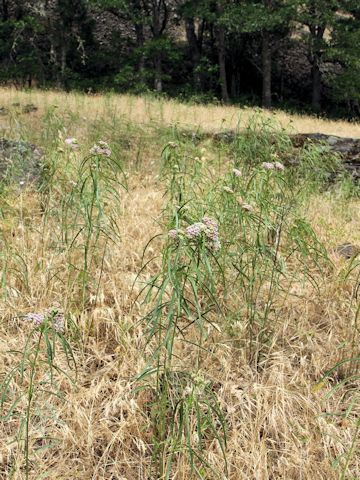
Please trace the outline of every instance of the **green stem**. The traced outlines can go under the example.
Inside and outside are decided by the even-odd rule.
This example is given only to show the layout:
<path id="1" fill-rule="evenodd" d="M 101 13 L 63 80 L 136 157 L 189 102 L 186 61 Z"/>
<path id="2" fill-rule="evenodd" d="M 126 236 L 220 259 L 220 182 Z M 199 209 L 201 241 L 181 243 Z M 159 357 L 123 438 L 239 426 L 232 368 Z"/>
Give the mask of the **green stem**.
<path id="1" fill-rule="evenodd" d="M 29 476 L 29 438 L 30 418 L 30 414 L 33 397 L 34 391 L 34 379 L 36 372 L 36 364 L 37 360 L 40 350 L 40 345 L 42 337 L 42 328 L 39 333 L 39 337 L 36 348 L 34 357 L 33 362 L 30 362 L 31 366 L 30 379 L 29 381 L 28 394 L 27 396 L 28 400 L 26 411 L 25 436 L 25 458 L 26 480 L 28 480 Z"/>

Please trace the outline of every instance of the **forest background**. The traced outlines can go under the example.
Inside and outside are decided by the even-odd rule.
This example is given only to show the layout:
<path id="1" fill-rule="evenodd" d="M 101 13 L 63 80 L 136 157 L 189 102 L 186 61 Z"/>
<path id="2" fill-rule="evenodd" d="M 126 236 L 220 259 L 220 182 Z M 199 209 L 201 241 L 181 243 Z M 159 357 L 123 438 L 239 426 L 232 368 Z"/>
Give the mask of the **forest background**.
<path id="1" fill-rule="evenodd" d="M 273 106 L 296 111 L 322 113 L 330 116 L 354 119 L 360 116 L 360 5 L 358 0 L 48 0 L 1 0 L 0 5 L 0 82 L 5 85 L 14 85 L 20 88 L 29 87 L 73 89 L 94 93 L 100 91 L 143 93 L 155 92 L 160 95 L 198 103 L 211 102 L 231 103 L 269 108 Z"/>

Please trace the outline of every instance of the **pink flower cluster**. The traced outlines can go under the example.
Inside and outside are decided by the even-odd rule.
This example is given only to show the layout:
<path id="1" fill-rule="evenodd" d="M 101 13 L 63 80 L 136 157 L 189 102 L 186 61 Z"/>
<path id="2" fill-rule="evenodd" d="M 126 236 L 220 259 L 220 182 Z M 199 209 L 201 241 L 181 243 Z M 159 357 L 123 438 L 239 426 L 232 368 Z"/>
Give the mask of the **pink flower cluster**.
<path id="1" fill-rule="evenodd" d="M 189 240 L 193 240 L 200 237 L 203 233 L 204 234 L 206 241 L 207 246 L 214 251 L 218 251 L 221 247 L 221 245 L 219 237 L 218 224 L 216 220 L 210 217 L 204 216 L 201 222 L 196 222 L 190 225 L 186 228 L 184 233 L 182 230 L 174 229 L 168 230 L 168 237 L 172 239 L 172 240 L 176 240 L 180 238 L 180 234 L 184 234 Z"/>
<path id="2" fill-rule="evenodd" d="M 202 218 L 202 224 L 205 225 L 204 233 L 205 233 L 208 242 L 208 246 L 215 251 L 216 251 L 220 250 L 221 246 L 220 238 L 219 237 L 218 224 L 216 220 L 210 217 L 206 216 Z"/>
<path id="3" fill-rule="evenodd" d="M 101 155 L 105 156 L 110 157 L 112 152 L 108 144 L 104 141 L 99 141 L 98 144 L 94 144 L 94 145 L 90 150 L 90 154 L 93 155 Z"/>
<path id="4" fill-rule="evenodd" d="M 178 238 L 179 234 L 178 230 L 174 229 L 170 229 L 168 233 L 168 237 L 174 240 L 176 240 Z"/>
<path id="5" fill-rule="evenodd" d="M 195 239 L 193 238 L 199 237 L 204 230 L 205 229 L 205 225 L 201 222 L 196 222 L 187 227 L 185 231 L 186 236 L 190 239 Z"/>
<path id="6" fill-rule="evenodd" d="M 277 162 L 274 163 L 275 169 L 283 171 L 285 169 L 284 165 L 280 162 L 275 161 Z"/>
<path id="7" fill-rule="evenodd" d="M 24 316 L 24 320 L 32 324 L 36 327 L 40 326 L 44 322 L 46 318 L 52 317 L 53 326 L 54 330 L 60 333 L 64 333 L 64 328 L 65 322 L 63 313 L 55 309 L 50 309 L 46 311 L 41 313 L 29 313 Z"/>
<path id="8" fill-rule="evenodd" d="M 66 145 L 75 150 L 76 149 L 80 148 L 79 147 L 77 139 L 73 137 L 69 137 L 71 138 L 66 138 L 65 141 L 64 141 Z"/>
<path id="9" fill-rule="evenodd" d="M 285 168 L 283 164 L 279 162 L 273 162 L 275 163 L 269 162 L 263 162 L 262 165 L 263 168 L 267 170 L 276 170 L 283 171 Z"/>

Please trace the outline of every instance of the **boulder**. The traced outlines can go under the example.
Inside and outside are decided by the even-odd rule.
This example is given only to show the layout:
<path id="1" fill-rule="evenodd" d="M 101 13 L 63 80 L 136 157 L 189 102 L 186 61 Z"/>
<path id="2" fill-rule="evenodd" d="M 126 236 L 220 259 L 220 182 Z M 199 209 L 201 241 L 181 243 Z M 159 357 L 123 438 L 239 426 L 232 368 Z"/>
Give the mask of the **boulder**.
<path id="1" fill-rule="evenodd" d="M 42 170 L 41 159 L 44 153 L 37 146 L 21 140 L 15 140 L 0 138 L 0 182 L 15 183 L 21 186 L 38 183 L 40 179 Z"/>
<path id="2" fill-rule="evenodd" d="M 38 107 L 31 103 L 25 105 L 22 110 L 23 113 L 29 113 L 34 112 L 38 110 Z"/>
<path id="3" fill-rule="evenodd" d="M 341 257 L 345 259 L 349 259 L 354 258 L 359 255 L 360 251 L 359 247 L 356 246 L 350 243 L 343 243 L 345 244 L 338 245 L 335 250 L 336 254 Z"/>
<path id="4" fill-rule="evenodd" d="M 354 179 L 360 179 L 360 139 L 330 135 L 318 133 L 312 133 L 306 134 L 298 134 L 291 137 L 292 142 L 294 146 L 299 148 L 309 142 L 321 144 L 330 152 L 339 154 L 342 160 L 345 169 L 351 174 Z"/>

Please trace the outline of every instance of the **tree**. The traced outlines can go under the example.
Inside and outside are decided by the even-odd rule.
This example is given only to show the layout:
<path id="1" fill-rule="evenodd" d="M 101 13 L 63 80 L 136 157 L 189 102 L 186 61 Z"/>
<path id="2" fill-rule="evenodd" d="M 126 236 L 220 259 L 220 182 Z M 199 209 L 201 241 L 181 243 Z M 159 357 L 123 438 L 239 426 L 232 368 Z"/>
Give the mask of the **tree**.
<path id="1" fill-rule="evenodd" d="M 152 36 L 151 42 L 148 46 L 150 51 L 152 51 L 154 67 L 154 87 L 157 92 L 162 92 L 163 88 L 163 54 L 166 47 L 165 43 L 166 41 L 165 33 L 167 25 L 169 21 L 170 13 L 170 6 L 168 0 L 142 0 L 142 7 L 149 21 L 149 25 Z"/>
<path id="2" fill-rule="evenodd" d="M 21 1 L 7 0 L 3 0 L 0 6 L 0 57 L 1 69 L 0 80 L 5 81 L 10 80 L 15 83 L 22 86 L 32 86 L 34 79 L 43 78 L 45 69 L 43 53 L 39 47 L 39 39 L 41 39 L 43 29 L 41 24 L 36 17 L 32 15 L 31 6 L 30 2 L 25 4 Z"/>
<path id="3" fill-rule="evenodd" d="M 97 7 L 111 12 L 119 18 L 129 21 L 133 26 L 135 30 L 137 54 L 139 59 L 137 65 L 138 72 L 142 73 L 144 69 L 145 59 L 146 55 L 150 56 L 153 64 L 154 89 L 158 92 L 163 91 L 163 66 L 164 54 L 168 48 L 166 32 L 173 6 L 171 0 L 92 0 Z"/>
<path id="4" fill-rule="evenodd" d="M 204 34 L 208 9 L 207 3 L 203 1 L 189 0 L 177 0 L 177 13 L 183 21 L 188 45 L 192 71 L 193 75 L 194 87 L 196 91 L 200 91 L 203 86 L 202 76 L 200 72 L 200 64 L 202 53 Z"/>
<path id="5" fill-rule="evenodd" d="M 339 15 L 336 28 L 333 32 L 328 51 L 328 59 L 334 61 L 341 66 L 341 73 L 332 77 L 333 94 L 336 100 L 341 102 L 345 102 L 349 112 L 354 115 L 360 115 L 360 17 L 360 7 L 357 0 L 346 2 L 346 8 Z"/>
<path id="6" fill-rule="evenodd" d="M 81 56 L 83 61 L 85 61 L 85 53 L 83 35 L 83 30 L 88 21 L 88 13 L 86 0 L 78 0 L 75 3 L 71 0 L 34 0 L 29 6 L 32 17 L 41 25 L 46 34 L 46 38 L 42 38 L 41 48 L 48 48 L 48 60 L 47 65 L 53 67 L 53 75 L 56 79 L 57 87 L 64 87 L 66 82 L 66 75 L 68 54 L 73 51 L 74 46 L 77 53 Z"/>
<path id="7" fill-rule="evenodd" d="M 225 28 L 224 24 L 221 21 L 222 16 L 224 12 L 224 4 L 222 0 L 218 0 L 215 5 L 216 17 L 220 21 L 216 21 L 215 26 L 216 30 L 217 46 L 218 52 L 219 74 L 219 79 L 221 90 L 221 95 L 223 102 L 227 103 L 229 102 L 229 98 L 227 82 L 226 63 Z"/>
<path id="8" fill-rule="evenodd" d="M 0 0 L 0 79 L 5 82 L 10 80 L 19 85 L 56 85 L 62 88 L 107 89 L 141 92 L 149 88 L 172 95 L 197 93 L 212 98 L 215 93 L 225 102 L 246 96 L 251 99 L 261 96 L 263 106 L 269 109 L 281 84 L 279 100 L 302 102 L 305 95 L 315 110 L 341 108 L 359 116 L 360 88 L 360 11 L 359 0 L 76 0 Z"/>
<path id="9" fill-rule="evenodd" d="M 339 25 L 340 13 L 348 0 L 306 0 L 299 2 L 298 11 L 298 20 L 307 27 L 309 33 L 308 38 L 308 56 L 311 66 L 311 75 L 312 85 L 311 102 L 312 108 L 316 111 L 321 110 L 323 80 L 322 82 L 322 68 L 324 60 L 327 56 L 331 38 Z M 325 35 L 327 31 L 328 35 Z"/>
<path id="10" fill-rule="evenodd" d="M 261 61 L 262 83 L 262 105 L 266 108 L 271 108 L 272 100 L 272 55 L 277 44 L 277 40 L 284 37 L 289 33 L 290 23 L 294 15 L 294 3 L 290 0 L 246 0 L 242 1 L 236 1 L 230 5 L 222 21 L 233 31 L 241 33 L 250 33 L 261 39 Z"/>

